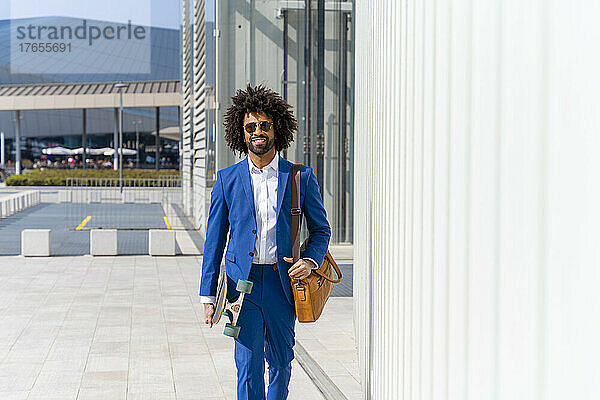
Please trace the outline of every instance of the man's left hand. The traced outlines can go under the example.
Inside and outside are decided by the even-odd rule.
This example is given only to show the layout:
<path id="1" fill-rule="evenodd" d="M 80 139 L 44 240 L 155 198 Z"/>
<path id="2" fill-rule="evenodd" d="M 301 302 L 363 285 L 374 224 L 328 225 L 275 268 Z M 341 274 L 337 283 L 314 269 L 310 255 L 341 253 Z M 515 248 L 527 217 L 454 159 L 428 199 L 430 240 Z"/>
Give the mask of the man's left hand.
<path id="1" fill-rule="evenodd" d="M 291 279 L 303 279 L 309 276 L 311 272 L 313 267 L 313 263 L 307 260 L 300 259 L 288 270 L 288 274 Z M 293 259 L 288 257 L 283 257 L 284 261 L 291 263 L 293 262 Z"/>

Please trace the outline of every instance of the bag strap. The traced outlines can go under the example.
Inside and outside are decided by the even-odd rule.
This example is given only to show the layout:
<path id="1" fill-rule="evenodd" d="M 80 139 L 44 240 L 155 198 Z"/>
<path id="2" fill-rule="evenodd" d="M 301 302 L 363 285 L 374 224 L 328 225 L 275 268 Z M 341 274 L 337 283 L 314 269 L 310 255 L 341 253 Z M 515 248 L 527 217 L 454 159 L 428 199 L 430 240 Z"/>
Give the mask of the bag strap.
<path id="1" fill-rule="evenodd" d="M 300 199 L 300 190 L 301 164 L 293 164 L 292 169 L 292 206 L 291 210 L 292 218 L 292 257 L 295 264 L 300 258 L 300 253 L 301 249 L 300 242 L 301 218 L 302 217 Z M 328 257 L 330 262 L 338 277 L 336 280 L 322 274 L 318 268 L 312 271 L 316 273 L 332 283 L 339 283 L 342 278 L 342 274 L 337 264 L 328 251 L 325 257 Z M 297 280 L 297 284 L 301 284 L 301 280 Z M 304 248 L 305 244 L 304 242 L 301 247 Z"/>
<path id="2" fill-rule="evenodd" d="M 313 270 L 313 272 L 322 277 L 328 281 L 335 284 L 340 282 L 342 278 L 342 274 L 337 264 L 328 251 L 325 257 L 329 259 L 329 263 L 335 271 L 337 275 L 337 279 L 334 280 L 321 272 L 320 268 L 316 269 Z"/>
<path id="3" fill-rule="evenodd" d="M 300 164 L 293 164 L 292 169 L 292 206 L 291 210 L 292 218 L 292 253 L 293 263 L 296 263 L 300 258 L 300 240 L 301 220 L 300 187 Z"/>

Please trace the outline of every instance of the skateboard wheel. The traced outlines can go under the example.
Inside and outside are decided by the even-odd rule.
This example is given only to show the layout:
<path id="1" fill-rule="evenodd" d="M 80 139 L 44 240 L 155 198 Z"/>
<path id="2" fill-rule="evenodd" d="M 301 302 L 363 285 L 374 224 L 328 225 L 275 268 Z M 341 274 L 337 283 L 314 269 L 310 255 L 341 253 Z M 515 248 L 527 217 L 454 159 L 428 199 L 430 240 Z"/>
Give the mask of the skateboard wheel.
<path id="1" fill-rule="evenodd" d="M 248 294 L 252 292 L 253 282 L 248 281 L 239 279 L 237 283 L 236 288 L 236 290 L 242 293 Z"/>
<path id="2" fill-rule="evenodd" d="M 224 331 L 224 335 L 235 338 L 237 338 L 239 334 L 240 330 L 241 327 L 239 326 L 234 325 L 230 323 L 226 323 Z"/>

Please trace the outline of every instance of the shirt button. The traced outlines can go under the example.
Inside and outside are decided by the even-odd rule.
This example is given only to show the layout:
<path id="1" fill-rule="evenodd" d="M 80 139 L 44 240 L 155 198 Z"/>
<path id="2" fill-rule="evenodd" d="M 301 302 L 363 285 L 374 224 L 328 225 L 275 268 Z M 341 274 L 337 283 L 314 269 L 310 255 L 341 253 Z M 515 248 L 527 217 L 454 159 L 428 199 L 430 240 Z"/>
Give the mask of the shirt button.
<path id="1" fill-rule="evenodd" d="M 251 231 L 253 232 L 251 233 L 256 234 L 257 231 L 255 229 Z"/>
<path id="2" fill-rule="evenodd" d="M 249 256 L 253 257 L 255 255 L 253 254 L 255 253 L 251 252 L 250 251 Z"/>

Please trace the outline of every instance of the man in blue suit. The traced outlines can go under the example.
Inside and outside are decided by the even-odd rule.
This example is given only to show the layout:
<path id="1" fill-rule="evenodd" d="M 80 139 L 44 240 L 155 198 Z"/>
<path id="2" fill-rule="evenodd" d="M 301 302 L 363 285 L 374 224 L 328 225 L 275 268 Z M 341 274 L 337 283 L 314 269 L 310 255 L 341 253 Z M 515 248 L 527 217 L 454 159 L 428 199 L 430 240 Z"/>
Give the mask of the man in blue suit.
<path id="1" fill-rule="evenodd" d="M 292 266 L 292 237 L 291 198 L 292 184 L 291 163 L 279 156 L 278 152 L 288 148 L 294 137 L 298 125 L 290 106 L 276 93 L 262 86 L 254 87 L 248 85 L 246 90 L 238 90 L 225 116 L 225 138 L 232 151 L 248 155 L 244 160 L 218 172 L 212 194 L 205 242 L 200 290 L 201 301 L 205 304 L 205 322 L 211 326 L 220 265 L 226 245 L 225 262 L 230 300 L 237 295 L 235 285 L 239 279 L 252 281 L 254 285 L 251 293 L 245 297 L 237 324 L 241 327 L 240 334 L 235 340 L 235 359 L 237 370 L 237 392 L 239 400 L 265 400 L 264 370 L 266 358 L 269 368 L 268 400 L 282 400 L 287 399 L 294 345 L 295 311 L 290 279 L 303 279 L 321 264 L 326 253 L 331 233 L 315 175 L 311 167 L 301 166 L 301 208 L 309 233 L 309 239 L 301 259 Z"/>

